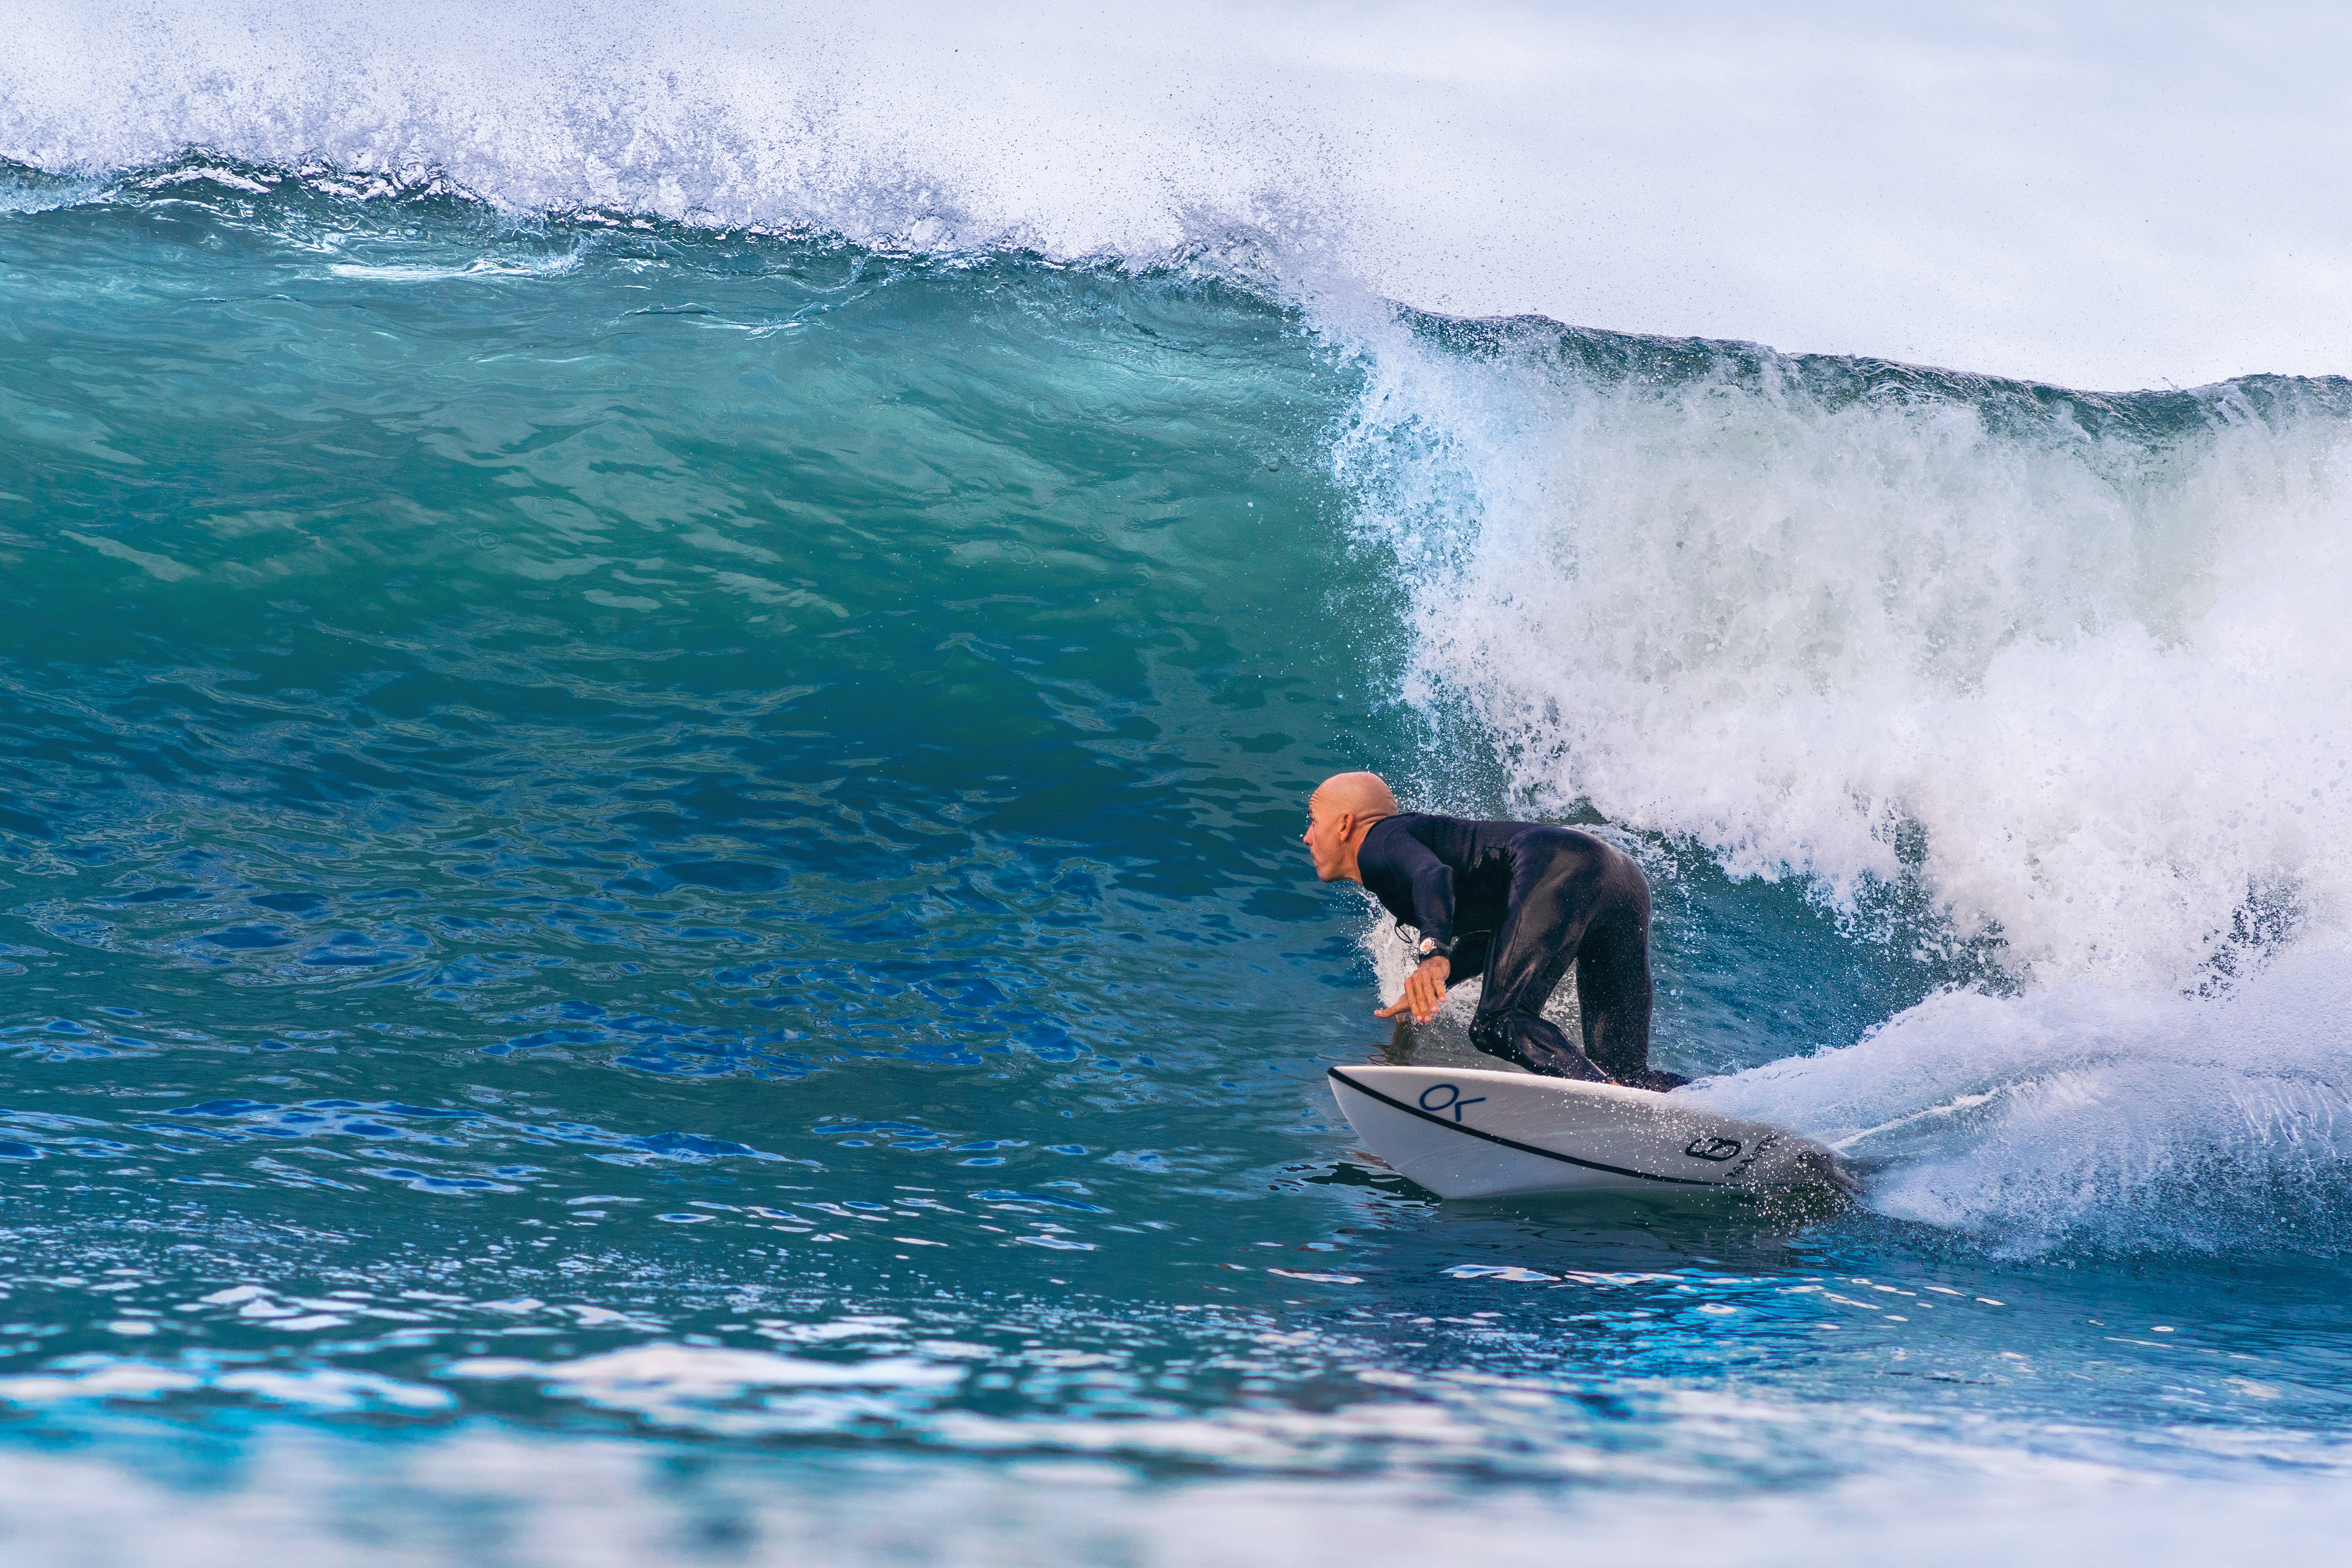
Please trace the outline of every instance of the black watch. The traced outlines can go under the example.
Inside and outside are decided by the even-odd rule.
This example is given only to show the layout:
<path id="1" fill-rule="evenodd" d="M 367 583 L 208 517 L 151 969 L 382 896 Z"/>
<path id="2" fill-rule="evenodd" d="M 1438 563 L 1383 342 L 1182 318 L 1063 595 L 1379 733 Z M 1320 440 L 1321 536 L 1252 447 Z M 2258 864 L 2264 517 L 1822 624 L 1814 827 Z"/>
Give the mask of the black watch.
<path id="1" fill-rule="evenodd" d="M 1439 956 L 1450 958 L 1457 944 L 1456 941 L 1440 942 L 1436 938 L 1424 936 L 1414 949 L 1415 953 L 1423 960 Z"/>

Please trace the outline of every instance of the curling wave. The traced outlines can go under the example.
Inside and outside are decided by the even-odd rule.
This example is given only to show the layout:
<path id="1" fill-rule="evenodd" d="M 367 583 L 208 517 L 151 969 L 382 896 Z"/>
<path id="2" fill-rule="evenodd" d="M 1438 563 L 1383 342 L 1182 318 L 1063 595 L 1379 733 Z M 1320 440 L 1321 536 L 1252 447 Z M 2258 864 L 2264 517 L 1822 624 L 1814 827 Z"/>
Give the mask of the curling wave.
<path id="1" fill-rule="evenodd" d="M 2340 1227 L 2352 1000 L 2341 957 L 2352 905 L 2352 651 L 2334 627 L 2352 579 L 2352 384 L 2260 378 L 2178 393 L 2105 396 L 1861 361 L 1794 358 L 1744 345 L 1631 339 L 1533 321 L 1482 325 L 1411 320 L 1374 338 L 1373 372 L 1339 462 L 1360 500 L 1360 525 L 1406 573 L 1413 652 L 1403 690 L 1433 715 L 1465 714 L 1497 745 L 1511 789 L 1530 810 L 1590 809 L 1639 832 L 1703 846 L 1737 875 L 1799 878 L 1855 932 L 1935 957 L 1975 983 L 1901 1013 L 1860 1044 L 1719 1079 L 1700 1093 L 1843 1143 L 1875 1173 L 1875 1202 L 1888 1214 L 1991 1233 L 2027 1251 L 2067 1239 L 2156 1247 L 2323 1239 Z"/>

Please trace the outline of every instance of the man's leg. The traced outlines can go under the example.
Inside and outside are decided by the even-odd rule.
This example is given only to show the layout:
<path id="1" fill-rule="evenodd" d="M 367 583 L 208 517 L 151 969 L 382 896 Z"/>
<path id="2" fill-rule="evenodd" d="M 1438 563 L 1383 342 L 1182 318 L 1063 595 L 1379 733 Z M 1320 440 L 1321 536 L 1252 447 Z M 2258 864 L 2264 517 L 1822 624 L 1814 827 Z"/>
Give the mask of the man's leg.
<path id="1" fill-rule="evenodd" d="M 1510 845 L 1514 858 L 1506 917 L 1493 936 L 1486 965 L 1481 999 L 1470 1028 L 1470 1042 L 1481 1052 L 1517 1063 L 1534 1073 L 1588 1081 L 1604 1080 L 1609 1076 L 1540 1014 L 1543 1005 L 1563 977 L 1591 917 L 1595 898 L 1608 876 L 1607 848 L 1587 836 L 1562 829 L 1537 828 L 1518 836 Z"/>
<path id="2" fill-rule="evenodd" d="M 1637 883 L 1612 900 L 1615 906 L 1596 916 L 1588 927 L 1576 954 L 1578 987 L 1585 1055 L 1614 1080 L 1633 1087 L 1666 1090 L 1689 1081 L 1676 1075 L 1653 1071 L 1647 1062 L 1653 989 L 1648 953 L 1649 898 L 1636 868 L 1628 866 Z"/>

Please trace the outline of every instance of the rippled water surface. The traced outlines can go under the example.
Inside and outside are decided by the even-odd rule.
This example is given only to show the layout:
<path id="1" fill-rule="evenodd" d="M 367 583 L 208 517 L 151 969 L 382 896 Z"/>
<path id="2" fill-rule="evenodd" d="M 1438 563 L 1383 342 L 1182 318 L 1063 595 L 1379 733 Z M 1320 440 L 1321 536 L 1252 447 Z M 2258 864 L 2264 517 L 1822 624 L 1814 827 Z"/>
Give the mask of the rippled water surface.
<path id="1" fill-rule="evenodd" d="M 1654 1553 L 1663 1513 L 1692 1551 L 1840 1540 L 1943 1562 L 2095 1528 L 2167 1561 L 2243 1527 L 2318 1531 L 2341 1496 L 2346 1366 L 2335 993 L 2284 961 L 2238 994 L 2282 902 L 2255 896 L 2203 999 L 2024 1001 L 1990 931 L 1895 877 L 1850 898 L 1706 846 L 1547 797 L 1471 662 L 1432 696 L 1429 613 L 1482 571 L 1427 473 L 1474 463 L 1460 402 L 1413 413 L 1415 363 L 1483 375 L 1494 351 L 1429 331 L 1357 342 L 1214 275 L 916 257 L 615 219 L 510 220 L 454 195 L 195 162 L 87 189 L 17 171 L 0 225 L 0 1183 L 8 1245 L 0 1289 L 0 1514 L 29 1561 L 227 1562 L 263 1532 L 320 1561 L 1316 1561 L 1449 1553 L 1469 1530 L 1500 1561 L 1554 1561 L 1562 1534 Z M 1660 1063 L 1846 1145 L 1880 1196 L 1835 1214 L 1619 1204 L 1443 1205 L 1364 1154 L 1322 1088 L 1330 1063 L 1463 1051 L 1458 1019 L 1401 1040 L 1370 1016 L 1393 954 L 1357 897 L 1315 885 L 1295 838 L 1316 779 L 1380 766 L 1431 806 L 1596 820 L 1646 856 L 1659 889 Z M 2223 1075 L 2183 1041 L 2242 1016 L 2250 1056 Z M 1517 590 L 1540 608 L 1558 554 L 1531 545 Z M 2174 429 L 2204 406 L 2156 401 L 2135 416 Z"/>

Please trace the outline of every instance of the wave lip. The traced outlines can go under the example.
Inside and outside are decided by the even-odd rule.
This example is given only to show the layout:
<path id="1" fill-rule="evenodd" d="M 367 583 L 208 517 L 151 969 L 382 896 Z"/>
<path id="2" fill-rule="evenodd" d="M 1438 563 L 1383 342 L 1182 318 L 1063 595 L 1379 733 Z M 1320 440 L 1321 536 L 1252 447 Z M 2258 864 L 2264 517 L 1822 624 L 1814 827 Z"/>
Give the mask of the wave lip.
<path id="1" fill-rule="evenodd" d="M 522 4 L 489 13 L 423 0 L 395 0 L 363 26 L 289 0 L 265 0 L 200 11 L 166 6 L 97 26 L 79 7 L 34 0 L 21 29 L 29 47 L 0 71 L 0 156 L 60 178 L 172 169 L 166 179 L 212 178 L 253 190 L 256 169 L 329 173 L 353 190 L 436 184 L 519 216 L 605 211 L 716 228 L 751 228 L 930 254 L 1027 250 L 1057 260 L 1122 259 L 1148 267 L 1265 233 L 1310 234 L 1349 209 L 1360 160 L 1317 132 L 1314 109 L 1275 90 L 1243 103 L 1172 90 L 1161 58 L 1071 36 L 1065 18 L 1034 18 L 1063 35 L 1057 47 L 1005 51 L 1002 38 L 939 16 L 918 36 L 843 16 L 689 5 L 618 9 Z M 1244 54 L 1224 63 L 1247 77 L 1267 74 Z"/>

